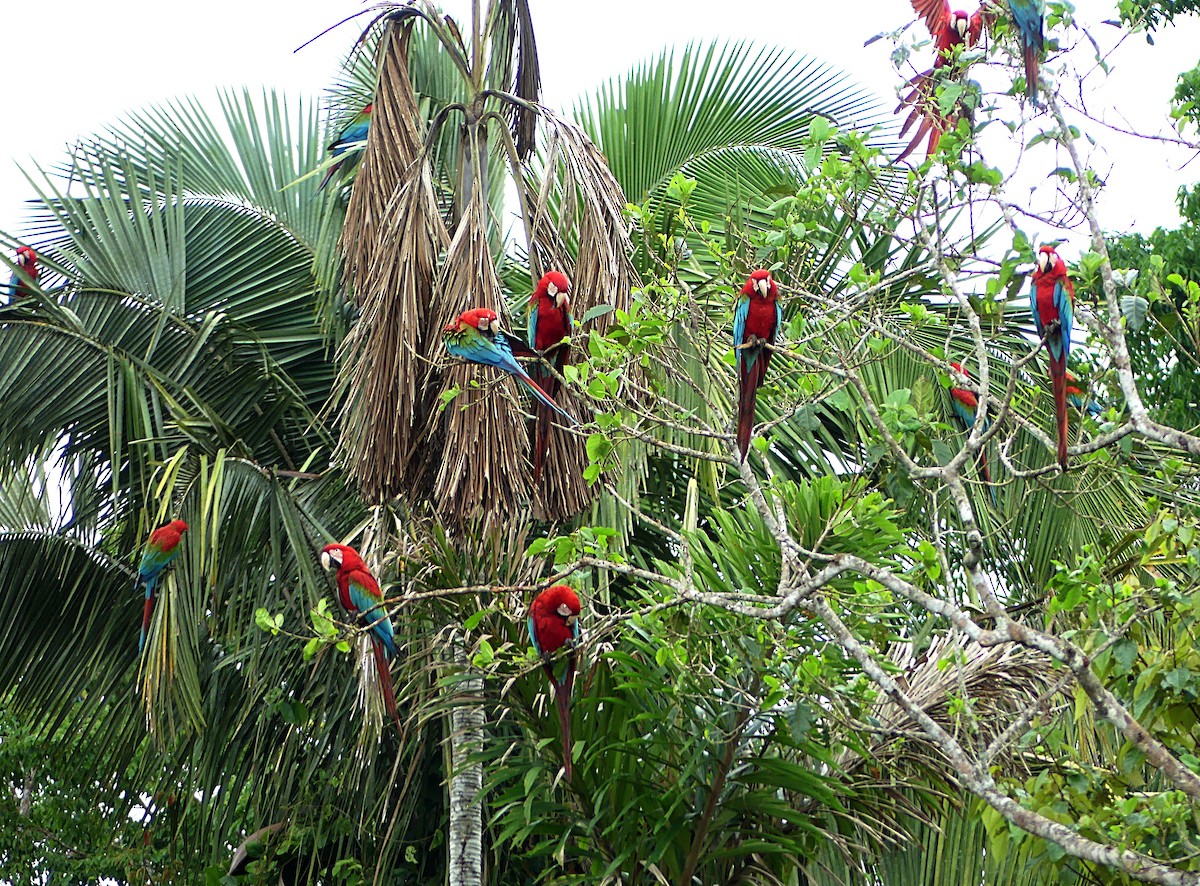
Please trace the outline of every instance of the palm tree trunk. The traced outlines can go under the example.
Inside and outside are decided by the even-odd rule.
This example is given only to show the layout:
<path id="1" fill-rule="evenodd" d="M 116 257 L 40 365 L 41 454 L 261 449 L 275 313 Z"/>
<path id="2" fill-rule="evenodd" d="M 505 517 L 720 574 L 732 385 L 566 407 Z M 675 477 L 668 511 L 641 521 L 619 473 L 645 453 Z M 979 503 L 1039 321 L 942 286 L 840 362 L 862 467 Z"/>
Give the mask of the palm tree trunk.
<path id="1" fill-rule="evenodd" d="M 451 711 L 449 801 L 449 886 L 482 886 L 482 832 L 483 828 L 481 796 L 483 776 L 482 765 L 478 763 L 466 764 L 468 757 L 482 747 L 484 732 L 484 712 L 480 700 L 483 690 L 482 679 L 473 676 L 457 685 L 455 691 L 465 697 L 464 702 L 455 704 Z M 452 653 L 454 665 L 470 674 L 470 665 L 461 641 L 455 640 Z"/>

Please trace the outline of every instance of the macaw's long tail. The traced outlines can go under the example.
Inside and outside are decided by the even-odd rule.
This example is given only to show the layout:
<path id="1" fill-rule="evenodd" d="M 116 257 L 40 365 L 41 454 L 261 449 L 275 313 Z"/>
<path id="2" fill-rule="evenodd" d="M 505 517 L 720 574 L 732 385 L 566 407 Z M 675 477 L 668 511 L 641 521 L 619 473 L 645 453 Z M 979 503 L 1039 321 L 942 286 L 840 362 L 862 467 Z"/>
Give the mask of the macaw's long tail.
<path id="1" fill-rule="evenodd" d="M 896 110 L 897 114 L 905 105 L 912 108 L 900 131 L 901 138 L 920 119 L 920 124 L 911 140 L 896 160 L 897 164 L 907 158 L 928 134 L 928 144 L 926 150 L 927 157 L 935 153 L 942 133 L 949 128 L 949 118 L 941 114 L 937 107 L 934 91 L 935 85 L 932 68 L 915 76 L 908 82 L 913 88 L 901 101 Z"/>
<path id="2" fill-rule="evenodd" d="M 318 191 L 323 190 L 337 170 L 341 167 L 342 163 L 338 162 L 329 167 L 318 186 Z"/>
<path id="3" fill-rule="evenodd" d="M 1065 354 L 1059 358 L 1050 357 L 1049 364 L 1057 425 L 1057 452 L 1058 462 L 1063 471 L 1067 471 L 1068 459 L 1067 455 L 1068 435 L 1068 411 L 1067 407 Z"/>
<path id="4" fill-rule="evenodd" d="M 994 507 L 998 507 L 998 502 L 995 490 L 993 486 L 987 461 L 986 446 L 979 450 L 977 457 L 977 463 L 979 468 L 980 474 L 988 488 L 989 496 Z"/>
<path id="5" fill-rule="evenodd" d="M 742 462 L 746 460 L 754 423 L 757 391 L 764 379 L 770 355 L 760 348 L 749 351 L 739 362 L 740 370 L 740 382 L 737 425 L 737 441 Z"/>
<path id="6" fill-rule="evenodd" d="M 572 416 L 559 407 L 541 386 L 532 378 L 522 371 L 513 375 L 528 389 L 541 404 L 557 413 L 573 426 L 577 426 L 579 422 Z"/>
<path id="7" fill-rule="evenodd" d="M 157 576 L 148 579 L 145 583 L 145 599 L 142 625 L 139 640 L 139 644 L 138 648 L 139 654 L 143 651 L 155 603 L 155 588 L 157 581 Z M 135 591 L 138 585 L 135 582 Z"/>
<path id="8" fill-rule="evenodd" d="M 1038 85 L 1039 49 L 1032 43 L 1024 47 L 1023 53 L 1026 83 L 1026 92 L 1034 107 L 1038 107 Z"/>
<path id="9" fill-rule="evenodd" d="M 382 642 L 372 637 L 372 644 L 376 666 L 387 711 L 396 723 L 398 730 L 403 731 L 396 705 L 388 660 Z"/>
<path id="10" fill-rule="evenodd" d="M 570 714 L 570 704 L 576 665 L 575 653 L 571 653 L 567 658 L 566 671 L 562 681 L 552 678 L 552 683 L 558 715 L 562 740 L 563 758 L 565 777 L 569 783 L 572 779 L 572 760 L 573 756 Z"/>
<path id="11" fill-rule="evenodd" d="M 549 447 L 550 429 L 553 416 L 551 410 L 539 400 L 535 409 L 535 437 L 533 457 L 534 473 L 534 482 L 535 486 L 539 483 Z M 558 380 L 552 374 L 534 369 L 530 374 L 534 381 L 552 398 L 557 394 Z"/>

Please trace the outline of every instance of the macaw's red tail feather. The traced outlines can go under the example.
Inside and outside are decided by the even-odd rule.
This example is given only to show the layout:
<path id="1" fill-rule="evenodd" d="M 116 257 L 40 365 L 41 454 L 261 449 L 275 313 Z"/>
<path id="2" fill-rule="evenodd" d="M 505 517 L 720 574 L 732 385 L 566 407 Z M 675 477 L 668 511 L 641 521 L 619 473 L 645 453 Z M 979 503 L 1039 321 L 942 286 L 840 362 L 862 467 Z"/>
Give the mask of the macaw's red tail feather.
<path id="1" fill-rule="evenodd" d="M 981 448 L 977 456 L 980 473 L 984 481 L 988 488 L 989 496 L 994 506 L 998 507 L 998 503 L 996 493 L 991 480 L 990 473 L 987 462 L 987 458 L 985 449 Z"/>
<path id="2" fill-rule="evenodd" d="M 539 399 L 536 404 L 535 413 L 535 435 L 533 463 L 534 467 L 534 485 L 539 484 L 549 447 L 550 431 L 553 415 L 551 409 Z M 530 373 L 531 377 L 551 398 L 555 397 L 558 386 L 558 380 L 552 373 L 542 370 L 533 369 Z"/>
<path id="3" fill-rule="evenodd" d="M 1024 48 L 1024 64 L 1026 80 L 1026 94 L 1036 108 L 1038 105 L 1038 82 L 1039 50 L 1033 45 Z"/>
<path id="4" fill-rule="evenodd" d="M 987 462 L 987 458 L 985 450 L 981 448 L 978 454 L 978 464 L 982 478 L 987 484 L 991 485 L 991 478 Z"/>
<path id="5" fill-rule="evenodd" d="M 148 633 L 150 622 L 155 604 L 154 585 L 154 578 L 147 583 L 143 617 L 143 621 L 140 634 L 138 648 L 140 654 L 143 651 Z"/>
<path id="6" fill-rule="evenodd" d="M 541 404 L 557 413 L 572 426 L 576 426 L 580 423 L 572 416 L 561 408 L 554 402 L 553 397 L 546 392 L 539 383 L 526 373 L 514 375 L 534 396 Z"/>
<path id="7" fill-rule="evenodd" d="M 398 728 L 402 733 L 403 729 L 398 715 L 388 661 L 382 643 L 372 637 L 372 645 L 379 678 L 387 712 L 394 720 Z"/>
<path id="8" fill-rule="evenodd" d="M 747 368 L 746 362 L 754 353 L 753 349 L 746 354 L 741 365 L 737 428 L 737 441 L 742 462 L 746 459 L 754 425 L 757 391 L 762 384 L 769 364 L 770 353 L 759 347 L 753 365 Z"/>
<path id="9" fill-rule="evenodd" d="M 326 186 L 331 178 L 341 165 L 340 162 L 329 167 L 318 186 L 318 191 L 323 190 Z"/>
<path id="10" fill-rule="evenodd" d="M 551 410 L 539 401 L 535 409 L 536 423 L 533 464 L 534 468 L 533 482 L 535 486 L 539 484 L 549 447 L 549 440 L 552 417 Z"/>
<path id="11" fill-rule="evenodd" d="M 570 715 L 570 687 L 569 682 L 565 682 L 561 685 L 555 682 L 554 687 L 556 705 L 558 712 L 562 742 L 565 777 L 569 783 L 572 779 L 572 745 Z M 573 661 L 569 673 L 573 675 Z"/>
<path id="12" fill-rule="evenodd" d="M 737 425 L 737 443 L 740 454 L 740 459 L 744 462 L 747 456 L 754 423 L 757 387 L 747 383 L 747 379 L 743 379 L 739 397 Z"/>
<path id="13" fill-rule="evenodd" d="M 1057 452 L 1058 462 L 1063 471 L 1067 471 L 1068 459 L 1067 453 L 1068 435 L 1068 413 L 1066 397 L 1065 356 L 1057 361 L 1051 356 L 1050 363 L 1050 371 L 1057 423 Z"/>

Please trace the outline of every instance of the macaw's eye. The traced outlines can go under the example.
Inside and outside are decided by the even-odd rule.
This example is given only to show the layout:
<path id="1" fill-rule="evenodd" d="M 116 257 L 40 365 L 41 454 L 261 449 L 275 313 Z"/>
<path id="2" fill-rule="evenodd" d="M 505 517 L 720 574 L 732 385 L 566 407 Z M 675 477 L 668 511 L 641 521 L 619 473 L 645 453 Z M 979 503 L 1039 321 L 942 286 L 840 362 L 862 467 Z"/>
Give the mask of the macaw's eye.
<path id="1" fill-rule="evenodd" d="M 568 618 L 574 615 L 570 607 L 565 603 L 558 605 L 557 610 L 556 610 L 561 617 Z"/>

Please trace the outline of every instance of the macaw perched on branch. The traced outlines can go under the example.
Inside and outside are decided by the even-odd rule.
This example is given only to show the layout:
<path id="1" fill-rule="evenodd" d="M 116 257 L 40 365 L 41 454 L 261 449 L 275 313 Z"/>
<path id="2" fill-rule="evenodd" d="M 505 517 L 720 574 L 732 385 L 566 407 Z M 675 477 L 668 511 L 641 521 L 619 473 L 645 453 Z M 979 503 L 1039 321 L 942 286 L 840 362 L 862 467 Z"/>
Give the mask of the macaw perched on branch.
<path id="1" fill-rule="evenodd" d="M 443 330 L 445 347 L 451 354 L 472 362 L 495 367 L 512 375 L 528 389 L 542 405 L 552 409 L 573 425 L 579 424 L 575 419 L 556 405 L 551 397 L 530 377 L 516 360 L 515 352 L 531 356 L 536 354 L 516 337 L 502 330 L 495 311 L 487 308 L 474 308 L 463 313 Z"/>
<path id="2" fill-rule="evenodd" d="M 975 393 L 963 388 L 954 387 L 950 388 L 952 410 L 969 433 L 975 423 L 978 409 L 978 400 Z M 997 503 L 987 463 L 986 447 L 981 447 L 977 455 L 977 462 L 982 476 L 988 487 L 993 504 Z M 951 366 L 969 378 L 969 373 L 959 363 L 951 362 Z M 986 433 L 990 427 L 991 422 L 985 417 L 981 431 Z"/>
<path id="3" fill-rule="evenodd" d="M 156 589 L 162 573 L 179 553 L 182 534 L 188 530 L 188 524 L 182 520 L 174 520 L 154 530 L 150 535 L 140 560 L 137 579 L 134 588 L 145 585 L 145 598 L 143 620 L 139 641 L 139 654 L 143 651 L 156 598 Z"/>
<path id="4" fill-rule="evenodd" d="M 346 153 L 353 144 L 364 141 L 368 135 L 373 107 L 373 103 L 367 105 L 344 127 L 336 140 L 328 146 L 327 151 L 335 157 L 340 157 Z M 355 157 L 342 159 L 335 163 L 328 169 L 317 190 L 322 190 L 334 174 L 348 163 L 347 171 L 357 163 L 359 157 L 356 153 Z"/>
<path id="5" fill-rule="evenodd" d="M 1039 337 L 1045 338 L 1058 430 L 1058 463 L 1064 472 L 1067 468 L 1068 416 L 1066 394 L 1066 367 L 1070 349 L 1074 307 L 1074 290 L 1065 264 L 1051 245 L 1042 245 L 1037 256 L 1037 265 L 1032 274 L 1031 305 L 1034 322 Z"/>
<path id="6" fill-rule="evenodd" d="M 956 47 L 973 48 L 980 38 L 984 25 L 984 13 L 978 8 L 969 18 L 965 11 L 951 9 L 948 0 L 911 0 L 914 11 L 923 18 L 935 43 L 935 56 L 933 68 L 917 74 L 908 83 L 912 88 L 896 108 L 897 113 L 906 106 L 912 108 L 900 132 L 902 137 L 918 119 L 922 121 L 911 141 L 897 159 L 897 163 L 904 160 L 928 133 L 927 157 L 935 152 L 941 136 L 953 125 L 950 115 L 941 112 L 935 89 L 943 77 L 939 76 L 943 68 L 955 63 Z"/>
<path id="7" fill-rule="evenodd" d="M 1066 375 L 1066 391 L 1068 404 L 1081 411 L 1085 411 L 1094 419 L 1098 419 L 1103 412 L 1102 408 L 1096 401 L 1085 398 L 1084 392 L 1075 384 L 1077 380 L 1073 374 L 1068 371 Z"/>
<path id="8" fill-rule="evenodd" d="M 1038 75 L 1039 63 L 1044 50 L 1044 38 L 1043 29 L 1045 6 L 1044 0 L 1008 0 L 1008 5 L 1014 21 L 1018 29 L 1026 80 L 1026 95 L 1036 108 L 1038 105 Z"/>
<path id="9" fill-rule="evenodd" d="M 576 592 L 567 585 L 555 585 L 536 595 L 529 609 L 528 628 L 531 641 L 536 651 L 543 658 L 543 667 L 551 683 L 558 713 L 563 744 L 563 759 L 566 779 L 570 782 L 572 775 L 572 752 L 569 708 L 577 662 L 576 646 L 580 637 L 579 619 L 581 604 Z M 568 648 L 564 660 L 555 663 L 554 656 L 563 647 Z"/>
<path id="10" fill-rule="evenodd" d="M 733 335 L 739 378 L 739 396 L 737 422 L 737 443 L 742 462 L 746 459 L 754 423 L 757 389 L 762 386 L 772 353 L 764 344 L 774 345 L 782 320 L 782 308 L 778 301 L 778 289 L 769 271 L 760 268 L 751 273 L 735 303 Z"/>
<path id="11" fill-rule="evenodd" d="M 569 358 L 570 346 L 561 342 L 572 334 L 573 322 L 570 310 L 569 291 L 570 283 L 565 274 L 551 270 L 541 278 L 529 300 L 528 344 L 541 358 L 551 363 L 557 373 L 561 374 Z M 538 484 L 549 446 L 549 436 L 552 416 L 550 409 L 539 401 L 536 410 L 536 428 L 534 450 L 534 483 Z M 558 388 L 558 377 L 539 362 L 531 366 L 530 376 L 550 398 L 554 398 Z"/>
<path id="12" fill-rule="evenodd" d="M 22 246 L 17 249 L 16 258 L 16 264 L 29 280 L 36 284 L 40 269 L 37 264 L 37 256 L 33 249 L 27 246 Z M 33 290 L 28 282 L 22 279 L 18 273 L 13 272 L 10 277 L 8 292 L 10 299 L 25 297 L 33 294 Z"/>
<path id="13" fill-rule="evenodd" d="M 383 597 L 379 584 L 355 549 L 347 545 L 328 544 L 321 551 L 321 564 L 327 571 L 336 566 L 336 578 L 339 602 L 344 609 L 358 618 L 369 631 L 376 665 L 387 711 L 394 719 L 398 728 L 402 728 L 398 716 L 388 660 L 396 655 L 394 629 L 383 603 Z"/>

